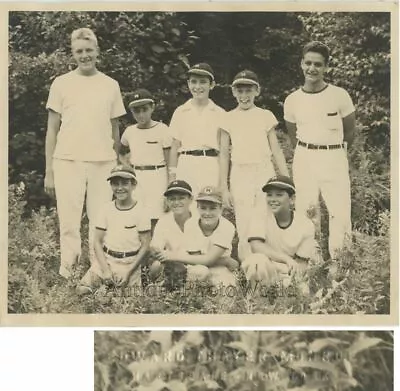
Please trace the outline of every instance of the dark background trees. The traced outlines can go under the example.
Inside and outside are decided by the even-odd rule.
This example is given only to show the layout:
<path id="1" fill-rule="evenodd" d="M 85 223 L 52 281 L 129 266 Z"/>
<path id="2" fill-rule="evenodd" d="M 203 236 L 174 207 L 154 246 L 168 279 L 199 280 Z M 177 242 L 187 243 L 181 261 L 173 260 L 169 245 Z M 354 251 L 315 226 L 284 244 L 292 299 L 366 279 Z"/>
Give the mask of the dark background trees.
<path id="1" fill-rule="evenodd" d="M 328 80 L 349 90 L 357 109 L 358 130 L 354 147 L 350 150 L 354 228 L 374 234 L 379 227 L 379 220 L 390 207 L 390 13 L 325 13 L 239 12 L 235 13 L 189 12 L 182 13 L 162 12 L 10 12 L 9 23 L 9 183 L 25 182 L 28 209 L 52 204 L 43 192 L 44 148 L 47 115 L 45 105 L 50 84 L 55 77 L 74 67 L 69 50 L 69 34 L 77 27 L 90 26 L 98 36 L 101 53 L 99 68 L 119 82 L 126 102 L 133 89 L 142 86 L 151 90 L 157 98 L 156 118 L 168 124 L 174 109 L 188 98 L 185 80 L 187 65 L 206 60 L 213 66 L 217 79 L 217 86 L 212 93 L 212 98 L 227 110 L 235 106 L 229 86 L 234 75 L 244 67 L 257 71 L 263 88 L 257 104 L 273 111 L 281 123 L 280 139 L 290 163 L 292 152 L 288 145 L 283 126 L 283 102 L 287 94 L 303 83 L 300 69 L 301 45 L 313 38 L 326 42 L 332 48 L 332 60 Z M 128 115 L 123 120 L 121 131 L 132 118 Z"/>

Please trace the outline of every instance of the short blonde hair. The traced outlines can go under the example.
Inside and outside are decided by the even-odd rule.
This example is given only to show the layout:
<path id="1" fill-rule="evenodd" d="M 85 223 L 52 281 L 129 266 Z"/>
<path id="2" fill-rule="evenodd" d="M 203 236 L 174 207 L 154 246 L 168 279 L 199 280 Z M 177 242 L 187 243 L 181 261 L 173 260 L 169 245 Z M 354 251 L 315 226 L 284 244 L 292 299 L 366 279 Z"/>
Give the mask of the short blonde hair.
<path id="1" fill-rule="evenodd" d="M 98 47 L 98 43 L 97 38 L 93 31 L 89 28 L 80 28 L 75 30 L 74 30 L 71 35 L 71 45 L 75 40 L 82 39 L 94 42 Z"/>

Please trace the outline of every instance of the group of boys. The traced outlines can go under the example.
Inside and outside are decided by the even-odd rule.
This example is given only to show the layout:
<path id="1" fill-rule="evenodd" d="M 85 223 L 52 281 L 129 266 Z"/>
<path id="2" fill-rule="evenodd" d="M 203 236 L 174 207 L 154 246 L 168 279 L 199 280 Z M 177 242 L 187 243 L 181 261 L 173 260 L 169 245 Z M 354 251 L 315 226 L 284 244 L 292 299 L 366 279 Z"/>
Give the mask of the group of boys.
<path id="1" fill-rule="evenodd" d="M 329 255 L 334 260 L 351 231 L 350 210 L 350 186 L 346 148 L 352 141 L 355 124 L 354 107 L 346 91 L 323 81 L 329 58 L 329 48 L 315 41 L 305 46 L 301 63 L 305 79 L 304 86 L 287 97 L 284 106 L 285 123 L 295 148 L 292 182 L 275 130 L 278 121 L 271 111 L 255 106 L 255 100 L 261 89 L 257 75 L 249 70 L 239 71 L 232 83 L 232 93 L 237 101 L 237 107 L 228 113 L 208 98 L 215 85 L 214 71 L 207 63 L 199 63 L 188 69 L 188 85 L 192 98 L 175 110 L 169 126 L 151 119 L 156 101 L 148 90 L 136 90 L 128 106 L 137 123 L 128 127 L 119 139 L 118 119 L 125 111 L 118 83 L 98 70 L 96 64 L 99 51 L 96 36 L 89 28 L 74 30 L 71 37 L 72 54 L 77 63 L 77 69 L 55 79 L 51 87 L 47 106 L 49 112 L 46 142 L 46 167 L 45 190 L 56 197 L 60 226 L 61 263 L 60 274 L 68 278 L 81 253 L 80 220 L 86 193 L 86 208 L 89 219 L 89 240 L 91 267 L 82 280 L 79 289 L 84 294 L 99 282 L 141 285 L 144 279 L 156 280 L 184 269 L 187 280 L 208 281 L 214 284 L 236 284 L 234 271 L 241 267 L 249 280 L 260 280 L 267 284 L 286 279 L 293 271 L 304 270 L 309 260 L 317 256 L 314 225 L 307 215 L 310 206 L 316 205 L 320 191 L 327 205 L 330 219 Z M 236 226 L 222 216 L 223 206 L 233 206 Z M 231 257 L 232 243 L 236 229 L 238 236 L 238 261 Z"/>

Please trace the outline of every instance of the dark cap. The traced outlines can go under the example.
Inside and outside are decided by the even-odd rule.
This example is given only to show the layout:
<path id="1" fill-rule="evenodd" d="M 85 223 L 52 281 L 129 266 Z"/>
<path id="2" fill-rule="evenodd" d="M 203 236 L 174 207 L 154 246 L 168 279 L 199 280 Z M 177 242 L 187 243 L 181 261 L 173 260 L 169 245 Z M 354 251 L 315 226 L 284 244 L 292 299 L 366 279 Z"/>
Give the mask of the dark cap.
<path id="1" fill-rule="evenodd" d="M 194 74 L 202 76 L 206 76 L 210 77 L 213 82 L 214 80 L 214 74 L 213 70 L 209 64 L 205 63 L 199 63 L 194 65 L 188 70 L 188 74 Z"/>
<path id="2" fill-rule="evenodd" d="M 196 199 L 196 201 L 207 201 L 219 204 L 223 204 L 223 196 L 221 191 L 217 188 L 213 186 L 207 186 L 203 188 L 202 188 L 199 193 Z"/>
<path id="3" fill-rule="evenodd" d="M 164 196 L 167 196 L 174 192 L 177 193 L 184 193 L 189 195 L 192 196 L 192 189 L 190 185 L 186 182 L 182 180 L 175 180 L 169 184 L 166 191 L 164 192 Z"/>
<path id="4" fill-rule="evenodd" d="M 255 85 L 258 87 L 260 87 L 258 78 L 256 74 L 252 71 L 248 70 L 244 70 L 240 72 L 234 77 L 234 79 L 231 86 L 234 86 L 239 84 L 246 85 Z"/>
<path id="5" fill-rule="evenodd" d="M 121 164 L 113 168 L 110 175 L 107 179 L 108 180 L 109 180 L 113 178 L 118 177 L 129 179 L 133 179 L 137 181 L 134 169 L 130 166 Z"/>
<path id="6" fill-rule="evenodd" d="M 278 175 L 268 180 L 268 182 L 263 186 L 262 190 L 263 192 L 267 192 L 269 188 L 277 188 L 285 190 L 292 194 L 296 193 L 295 192 L 295 187 L 294 183 L 291 178 L 286 176 L 280 175 Z"/>
<path id="7" fill-rule="evenodd" d="M 133 93 L 133 97 L 132 101 L 129 102 L 128 107 L 130 107 L 128 108 L 141 106 L 150 103 L 155 103 L 154 99 L 152 95 L 148 90 L 144 89 L 138 89 Z"/>

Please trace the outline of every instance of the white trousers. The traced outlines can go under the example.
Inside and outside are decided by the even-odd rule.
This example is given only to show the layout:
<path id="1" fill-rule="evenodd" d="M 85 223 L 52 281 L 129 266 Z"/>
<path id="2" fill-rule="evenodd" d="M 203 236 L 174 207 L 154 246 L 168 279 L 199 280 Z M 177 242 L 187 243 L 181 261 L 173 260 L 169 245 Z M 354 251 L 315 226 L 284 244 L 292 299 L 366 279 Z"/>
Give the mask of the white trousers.
<path id="1" fill-rule="evenodd" d="M 194 197 L 196 197 L 201 189 L 206 186 L 218 186 L 219 182 L 219 157 L 200 156 L 180 155 L 179 158 L 177 168 L 177 179 L 183 180 L 189 183 L 192 188 Z"/>
<path id="2" fill-rule="evenodd" d="M 141 200 L 149 212 L 152 219 L 158 219 L 164 212 L 164 193 L 167 187 L 168 182 L 167 171 L 166 167 L 155 170 L 135 170 L 138 182 L 135 193 L 138 200 Z"/>
<path id="3" fill-rule="evenodd" d="M 346 151 L 344 149 L 328 150 L 313 150 L 305 148 L 301 146 L 297 146 L 295 151 L 293 163 L 293 177 L 296 188 L 296 199 L 295 203 L 296 211 L 307 214 L 307 210 L 311 207 L 318 207 L 318 199 L 320 192 L 325 202 L 329 215 L 329 251 L 332 258 L 335 258 L 338 250 L 342 249 L 346 238 L 351 235 L 351 200 L 349 170 Z"/>
<path id="4" fill-rule="evenodd" d="M 103 204 L 112 199 L 112 191 L 107 179 L 110 174 L 111 169 L 116 165 L 116 161 L 92 162 L 88 162 L 54 159 L 53 164 L 56 197 L 57 201 L 57 209 L 60 226 L 60 241 L 61 257 L 60 274 L 65 277 L 69 277 L 73 265 L 79 260 L 81 253 L 81 237 L 80 233 L 82 213 L 83 208 L 86 198 L 86 211 L 89 221 L 89 254 L 91 263 L 95 262 L 95 258 L 93 242 L 94 236 L 94 226 L 99 210 Z"/>
<path id="5" fill-rule="evenodd" d="M 236 225 L 239 240 L 238 249 L 239 260 L 243 261 L 251 252 L 247 235 L 248 227 L 251 217 L 255 214 L 262 216 L 266 216 L 267 210 L 266 194 L 261 190 L 268 180 L 275 175 L 274 168 L 272 162 L 261 164 L 232 164 L 230 180 L 230 188 L 233 199 Z"/>

